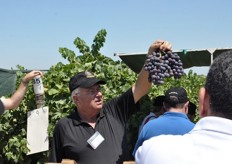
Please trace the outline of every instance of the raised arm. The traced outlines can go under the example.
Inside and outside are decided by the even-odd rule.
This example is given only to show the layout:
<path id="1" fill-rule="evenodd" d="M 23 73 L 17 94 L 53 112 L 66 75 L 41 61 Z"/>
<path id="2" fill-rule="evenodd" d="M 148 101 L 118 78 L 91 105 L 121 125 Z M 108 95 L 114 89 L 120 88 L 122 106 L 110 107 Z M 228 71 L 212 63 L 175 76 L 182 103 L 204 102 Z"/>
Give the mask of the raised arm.
<path id="1" fill-rule="evenodd" d="M 22 101 L 27 90 L 27 86 L 30 80 L 32 80 L 35 76 L 39 75 L 43 76 L 43 73 L 40 71 L 33 71 L 29 72 L 29 73 L 25 75 L 20 84 L 18 88 L 10 98 L 2 98 L 1 100 L 4 106 L 4 109 L 7 110 L 12 109 L 18 107 L 21 102 Z"/>
<path id="2" fill-rule="evenodd" d="M 149 73 L 146 71 L 145 70 L 143 66 L 139 74 L 134 86 L 132 88 L 133 93 L 134 97 L 134 101 L 137 102 L 146 94 L 148 93 L 150 89 L 152 84 L 148 79 Z M 161 40 L 157 40 L 150 46 L 148 51 L 148 55 L 155 51 L 157 49 L 159 49 L 163 51 L 170 50 L 172 48 L 170 43 L 166 41 Z M 146 61 L 145 62 L 146 64 Z"/>

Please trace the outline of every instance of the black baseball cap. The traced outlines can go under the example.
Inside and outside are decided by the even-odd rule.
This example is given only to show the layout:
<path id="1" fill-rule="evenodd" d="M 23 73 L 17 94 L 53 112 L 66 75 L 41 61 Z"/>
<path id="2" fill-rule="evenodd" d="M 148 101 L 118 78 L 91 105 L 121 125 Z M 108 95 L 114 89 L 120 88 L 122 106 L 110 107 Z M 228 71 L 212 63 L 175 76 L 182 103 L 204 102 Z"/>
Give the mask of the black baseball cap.
<path id="1" fill-rule="evenodd" d="M 77 88 L 81 87 L 82 88 L 88 88 L 96 84 L 105 84 L 107 83 L 103 80 L 97 79 L 92 72 L 87 71 L 83 71 L 78 73 L 77 74 L 70 78 L 69 86 L 70 92 L 71 92 Z"/>
<path id="2" fill-rule="evenodd" d="M 187 93 L 185 89 L 181 87 L 174 87 L 169 89 L 165 92 L 165 97 L 164 102 L 172 106 L 173 107 L 174 107 L 178 104 L 185 103 L 190 100 L 189 99 L 187 96 Z"/>

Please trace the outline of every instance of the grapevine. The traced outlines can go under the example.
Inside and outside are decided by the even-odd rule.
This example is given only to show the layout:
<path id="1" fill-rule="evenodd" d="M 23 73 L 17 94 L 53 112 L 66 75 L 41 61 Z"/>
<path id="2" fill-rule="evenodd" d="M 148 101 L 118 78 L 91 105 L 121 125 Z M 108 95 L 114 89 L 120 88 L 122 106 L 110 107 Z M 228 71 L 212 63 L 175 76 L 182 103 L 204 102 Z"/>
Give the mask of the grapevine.
<path id="1" fill-rule="evenodd" d="M 179 55 L 170 51 L 166 52 L 158 51 L 156 51 L 151 54 L 147 55 L 146 62 L 146 63 L 144 66 L 145 70 L 149 72 L 149 81 L 152 82 L 157 85 L 165 83 L 164 82 L 164 78 L 173 77 L 176 79 L 181 77 L 184 73 L 183 64 L 180 59 Z"/>

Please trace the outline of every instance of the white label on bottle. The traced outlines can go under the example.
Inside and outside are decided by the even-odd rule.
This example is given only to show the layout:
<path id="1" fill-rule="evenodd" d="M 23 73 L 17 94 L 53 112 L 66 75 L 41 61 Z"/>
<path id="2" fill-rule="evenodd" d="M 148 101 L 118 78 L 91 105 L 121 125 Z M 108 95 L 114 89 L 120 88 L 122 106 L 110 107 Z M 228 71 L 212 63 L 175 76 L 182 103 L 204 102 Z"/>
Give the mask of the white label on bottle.
<path id="1" fill-rule="evenodd" d="M 44 94 L 44 90 L 41 77 L 40 76 L 36 76 L 33 80 L 33 86 L 35 95 L 36 94 Z"/>

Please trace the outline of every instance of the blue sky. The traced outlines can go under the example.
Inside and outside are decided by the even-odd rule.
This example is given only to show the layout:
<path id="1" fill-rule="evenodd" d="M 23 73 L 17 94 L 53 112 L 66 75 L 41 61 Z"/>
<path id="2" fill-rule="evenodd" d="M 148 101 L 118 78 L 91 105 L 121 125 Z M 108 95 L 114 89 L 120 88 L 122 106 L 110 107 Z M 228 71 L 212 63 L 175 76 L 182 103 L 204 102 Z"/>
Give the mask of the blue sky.
<path id="1" fill-rule="evenodd" d="M 9 69 L 15 69 L 18 64 L 25 67 L 25 69 L 48 69 L 58 62 L 66 63 L 58 51 L 59 47 L 65 47 L 75 51 L 78 56 L 79 54 L 73 43 L 74 39 L 78 37 L 82 38 L 90 46 L 97 32 L 102 29 L 106 29 L 107 32 L 106 41 L 103 48 L 101 49 L 101 53 L 116 60 L 121 60 L 113 55 L 115 53 L 123 53 L 146 52 L 150 44 L 157 39 L 163 39 L 171 42 L 174 50 L 185 49 L 196 49 L 232 47 L 232 12 L 231 8 L 232 4 L 232 0 L 164 0 L 160 1 L 152 0 L 126 0 L 122 1 L 110 0 L 85 1 L 75 0 L 42 0 L 38 1 L 24 0 L 19 1 L 17 0 L 0 0 L 0 46 L 1 64 L 0 68 Z"/>

